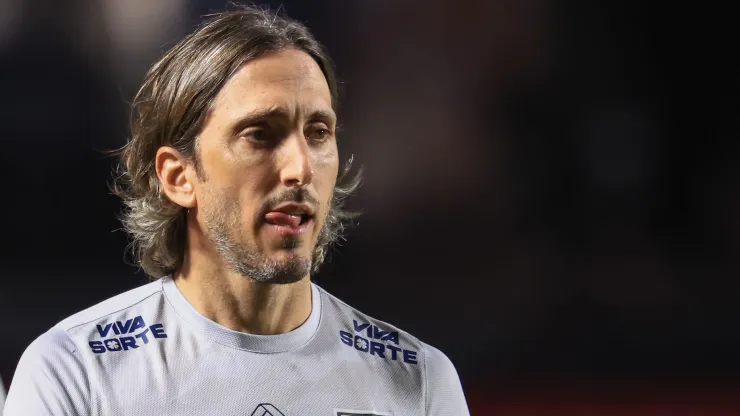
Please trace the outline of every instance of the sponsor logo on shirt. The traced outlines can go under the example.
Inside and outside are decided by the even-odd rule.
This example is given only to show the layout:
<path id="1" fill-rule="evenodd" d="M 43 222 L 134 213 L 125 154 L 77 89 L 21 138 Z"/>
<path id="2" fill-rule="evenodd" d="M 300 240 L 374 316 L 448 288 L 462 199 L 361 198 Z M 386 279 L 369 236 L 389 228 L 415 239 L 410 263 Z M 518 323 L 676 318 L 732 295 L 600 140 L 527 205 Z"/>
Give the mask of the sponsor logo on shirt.
<path id="1" fill-rule="evenodd" d="M 361 352 L 369 354 L 386 360 L 397 361 L 402 361 L 407 364 L 417 365 L 418 364 L 416 351 L 404 349 L 399 346 L 399 335 L 397 331 L 384 331 L 375 325 L 369 323 L 359 322 L 353 319 L 354 334 L 350 332 L 341 330 L 339 331 L 340 339 L 342 343 Z"/>
<path id="2" fill-rule="evenodd" d="M 334 409 L 334 416 L 393 416 L 392 413 L 373 411 L 375 410 L 354 410 L 338 409 Z"/>
<path id="3" fill-rule="evenodd" d="M 268 403 L 262 403 L 257 406 L 250 416 L 286 416 L 273 405 Z"/>
<path id="4" fill-rule="evenodd" d="M 93 353 L 100 354 L 108 352 L 114 352 L 125 351 L 138 348 L 156 339 L 167 338 L 165 331 L 162 324 L 155 324 L 148 326 L 140 315 L 125 321 L 118 321 L 104 325 L 96 325 L 99 336 L 104 339 L 97 341 L 90 341 L 89 345 Z"/>

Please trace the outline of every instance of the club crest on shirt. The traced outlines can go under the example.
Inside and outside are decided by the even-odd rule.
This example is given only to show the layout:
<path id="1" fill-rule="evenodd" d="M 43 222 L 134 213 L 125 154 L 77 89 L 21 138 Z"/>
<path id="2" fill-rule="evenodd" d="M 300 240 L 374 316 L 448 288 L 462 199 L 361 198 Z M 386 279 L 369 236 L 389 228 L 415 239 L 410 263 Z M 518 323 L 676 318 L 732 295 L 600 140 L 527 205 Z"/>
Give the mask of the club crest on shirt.
<path id="1" fill-rule="evenodd" d="M 258 405 L 255 409 L 249 416 L 286 416 L 273 405 L 268 403 L 263 403 Z"/>
<path id="2" fill-rule="evenodd" d="M 334 416 L 393 416 L 392 413 L 375 411 L 376 410 L 360 410 L 338 409 L 334 409 Z"/>

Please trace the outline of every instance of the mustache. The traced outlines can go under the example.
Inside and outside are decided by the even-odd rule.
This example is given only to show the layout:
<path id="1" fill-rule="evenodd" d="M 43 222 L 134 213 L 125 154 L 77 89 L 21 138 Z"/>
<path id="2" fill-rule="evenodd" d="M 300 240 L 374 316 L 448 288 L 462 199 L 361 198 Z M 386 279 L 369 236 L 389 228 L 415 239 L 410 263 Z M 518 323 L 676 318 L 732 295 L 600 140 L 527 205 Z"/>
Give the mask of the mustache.
<path id="1" fill-rule="evenodd" d="M 304 188 L 292 188 L 281 192 L 279 194 L 269 198 L 264 202 L 259 212 L 259 218 L 262 218 L 275 207 L 280 204 L 289 202 L 304 203 L 312 206 L 312 207 L 316 213 L 320 205 L 319 200 L 309 193 L 311 192 Z"/>

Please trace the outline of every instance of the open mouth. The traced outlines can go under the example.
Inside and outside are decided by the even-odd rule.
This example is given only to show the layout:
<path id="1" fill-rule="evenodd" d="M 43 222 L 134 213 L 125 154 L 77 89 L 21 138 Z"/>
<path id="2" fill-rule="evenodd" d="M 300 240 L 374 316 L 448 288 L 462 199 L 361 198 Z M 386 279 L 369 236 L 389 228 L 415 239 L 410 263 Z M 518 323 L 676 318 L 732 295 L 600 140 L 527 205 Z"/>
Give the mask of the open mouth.
<path id="1" fill-rule="evenodd" d="M 266 213 L 264 217 L 265 222 L 270 226 L 269 228 L 276 232 L 282 237 L 294 237 L 304 233 L 312 222 L 313 218 L 313 211 L 311 207 L 306 205 L 293 203 L 277 207 Z"/>
<path id="2" fill-rule="evenodd" d="M 312 217 L 311 216 L 307 214 L 304 214 L 300 216 L 300 221 L 299 225 L 304 225 L 308 222 L 311 221 Z"/>
<path id="3" fill-rule="evenodd" d="M 304 225 L 311 220 L 312 217 L 308 214 L 299 214 L 301 215 L 296 215 L 296 218 L 298 226 L 300 226 Z"/>
<path id="4" fill-rule="evenodd" d="M 265 216 L 265 221 L 269 224 L 292 228 L 296 228 L 304 225 L 311 221 L 312 217 L 311 215 L 304 213 L 288 213 L 272 211 L 267 213 Z"/>

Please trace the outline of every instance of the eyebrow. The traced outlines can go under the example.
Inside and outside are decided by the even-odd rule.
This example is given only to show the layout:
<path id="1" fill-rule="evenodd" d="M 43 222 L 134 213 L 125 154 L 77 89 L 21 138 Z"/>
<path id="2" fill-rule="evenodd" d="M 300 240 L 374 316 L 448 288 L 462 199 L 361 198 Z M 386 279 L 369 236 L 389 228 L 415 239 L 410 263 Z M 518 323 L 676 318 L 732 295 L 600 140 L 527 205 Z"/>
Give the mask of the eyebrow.
<path id="1" fill-rule="evenodd" d="M 253 111 L 246 115 L 237 119 L 234 123 L 232 129 L 232 133 L 236 134 L 248 126 L 254 124 L 270 119 L 289 119 L 291 116 L 285 108 L 279 107 L 270 107 L 268 108 L 260 109 Z M 333 111 L 319 109 L 314 111 L 306 118 L 310 121 L 321 121 L 330 124 L 336 124 L 337 118 Z"/>

